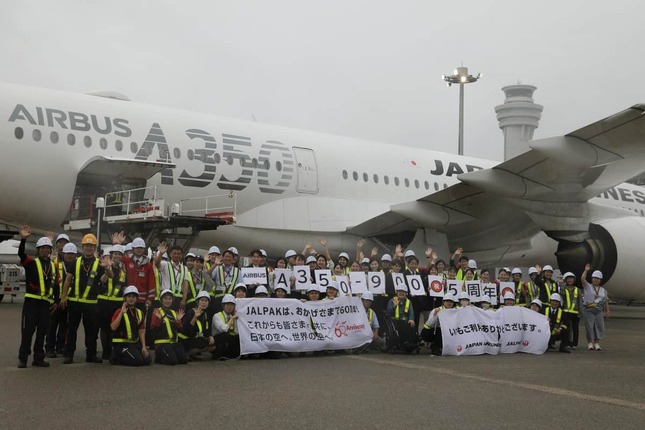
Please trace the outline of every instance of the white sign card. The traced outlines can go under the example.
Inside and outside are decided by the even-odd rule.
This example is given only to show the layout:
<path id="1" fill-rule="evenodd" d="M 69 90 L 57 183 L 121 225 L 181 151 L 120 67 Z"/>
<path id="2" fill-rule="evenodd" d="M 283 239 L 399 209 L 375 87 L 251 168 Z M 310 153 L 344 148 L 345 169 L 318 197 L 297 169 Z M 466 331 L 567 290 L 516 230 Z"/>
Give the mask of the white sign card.
<path id="1" fill-rule="evenodd" d="M 396 273 L 392 272 L 391 275 L 392 275 L 395 291 L 397 290 L 397 286 L 402 285 L 406 285 L 405 281 L 405 277 L 403 273 Z"/>
<path id="2" fill-rule="evenodd" d="M 336 276 L 336 281 L 338 285 L 339 291 L 339 296 L 351 296 L 351 291 L 349 277 L 347 276 Z"/>
<path id="3" fill-rule="evenodd" d="M 444 297 L 444 289 L 443 278 L 440 276 L 431 276 L 428 276 L 429 294 L 432 297 Z"/>
<path id="4" fill-rule="evenodd" d="M 279 285 L 284 286 L 287 290 L 288 293 L 292 289 L 290 288 L 291 282 L 290 284 L 290 279 L 292 275 L 292 269 L 275 269 L 274 272 L 275 276 L 274 281 L 274 288 Z"/>
<path id="5" fill-rule="evenodd" d="M 480 280 L 473 280 L 471 281 L 466 281 L 465 284 L 466 292 L 469 296 L 471 302 L 476 303 L 481 301 L 481 296 L 483 295 L 481 291 L 481 284 Z"/>
<path id="6" fill-rule="evenodd" d="M 263 267 L 244 267 L 240 269 L 241 278 L 241 282 L 247 285 L 265 285 L 268 283 L 267 274 L 267 269 Z"/>
<path id="7" fill-rule="evenodd" d="M 385 274 L 382 272 L 368 272 L 367 278 L 368 280 L 368 288 L 374 295 L 383 294 L 386 292 L 385 287 Z"/>
<path id="8" fill-rule="evenodd" d="M 364 293 L 368 291 L 365 273 L 361 271 L 362 272 L 349 272 L 349 276 L 352 294 L 360 294 Z"/>
<path id="9" fill-rule="evenodd" d="M 328 287 L 332 285 L 332 279 L 333 281 L 331 270 L 327 269 L 320 269 L 314 271 L 315 277 L 315 283 L 318 285 L 321 292 L 325 292 Z"/>
<path id="10" fill-rule="evenodd" d="M 306 264 L 302 266 L 294 266 L 293 270 L 293 274 L 295 278 L 295 290 L 302 290 L 306 291 L 311 284 L 310 269 Z"/>
<path id="11" fill-rule="evenodd" d="M 491 299 L 491 305 L 495 306 L 496 305 L 498 304 L 497 287 L 498 286 L 494 283 L 482 283 L 481 286 L 482 296 L 484 295 L 488 295 Z"/>
<path id="12" fill-rule="evenodd" d="M 406 279 L 409 292 L 410 296 L 425 296 L 426 294 L 422 280 L 421 275 L 406 275 Z"/>
<path id="13" fill-rule="evenodd" d="M 447 293 L 451 294 L 456 297 L 462 290 L 463 281 L 459 280 L 448 280 L 447 279 L 446 284 Z"/>

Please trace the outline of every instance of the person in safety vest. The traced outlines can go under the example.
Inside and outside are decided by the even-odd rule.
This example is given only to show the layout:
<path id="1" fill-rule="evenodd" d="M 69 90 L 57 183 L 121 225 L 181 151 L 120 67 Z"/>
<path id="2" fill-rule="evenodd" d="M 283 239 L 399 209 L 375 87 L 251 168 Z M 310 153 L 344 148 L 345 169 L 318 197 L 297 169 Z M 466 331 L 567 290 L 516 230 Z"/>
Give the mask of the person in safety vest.
<path id="1" fill-rule="evenodd" d="M 102 262 L 95 255 L 97 244 L 97 238 L 92 234 L 87 234 L 82 238 L 81 245 L 82 255 L 67 265 L 66 278 L 64 283 L 60 306 L 68 309 L 68 329 L 65 346 L 63 364 L 71 364 L 75 353 L 78 329 L 82 320 L 85 333 L 86 362 L 95 363 L 102 363 L 102 358 L 97 356 L 98 318 L 97 310 L 98 296 L 100 289 L 100 280 L 105 272 L 105 267 L 110 263 L 106 260 Z"/>
<path id="2" fill-rule="evenodd" d="M 576 277 L 572 272 L 566 272 L 563 276 L 565 285 L 561 288 L 560 293 L 561 297 L 563 300 L 562 308 L 568 318 L 570 324 L 569 329 L 568 347 L 572 349 L 576 349 L 579 341 L 579 332 L 580 312 L 582 308 L 583 298 L 583 292 L 575 285 Z"/>
<path id="3" fill-rule="evenodd" d="M 158 251 L 154 259 L 154 263 L 161 274 L 161 284 L 163 290 L 167 289 L 171 291 L 174 297 L 172 309 L 176 311 L 180 309 L 185 310 L 186 304 L 185 292 L 188 292 L 188 269 L 182 262 L 183 250 L 181 246 L 175 245 L 168 252 L 171 261 L 162 260 L 162 256 L 168 249 L 166 242 L 161 242 L 158 247 Z"/>
<path id="4" fill-rule="evenodd" d="M 222 255 L 222 264 L 217 266 L 212 273 L 212 279 L 214 280 L 215 286 L 211 293 L 212 297 L 209 311 L 209 315 L 213 315 L 222 310 L 221 301 L 225 294 L 233 294 L 233 290 L 241 278 L 240 269 L 234 265 L 234 256 L 233 252 L 229 250 L 225 250 Z"/>
<path id="5" fill-rule="evenodd" d="M 457 302 L 457 299 L 451 294 L 449 293 L 444 295 L 442 306 L 436 308 L 431 311 L 428 320 L 424 325 L 421 334 L 422 339 L 427 343 L 429 343 L 432 355 L 442 355 L 442 338 L 441 329 L 439 321 L 439 313 L 445 309 L 454 309 Z"/>
<path id="6" fill-rule="evenodd" d="M 222 300 L 223 310 L 214 315 L 212 321 L 212 332 L 216 346 L 213 352 L 213 359 L 230 359 L 240 357 L 240 347 L 239 334 L 237 324 L 237 320 L 238 316 L 235 310 L 235 299 L 231 294 L 226 294 Z"/>
<path id="7" fill-rule="evenodd" d="M 45 341 L 46 358 L 56 358 L 58 354 L 63 354 L 65 337 L 67 329 L 67 315 L 66 311 L 61 309 L 59 305 L 62 288 L 65 276 L 64 270 L 65 264 L 65 256 L 64 251 L 65 245 L 70 243 L 69 235 L 64 234 L 59 234 L 54 242 L 55 248 L 50 257 L 56 270 L 56 279 L 54 287 L 54 298 L 56 306 L 51 312 L 49 320 L 49 326 Z"/>
<path id="8" fill-rule="evenodd" d="M 37 255 L 35 259 L 27 256 L 25 252 L 26 240 L 31 234 L 31 227 L 24 225 L 20 231 L 21 240 L 18 251 L 21 264 L 25 268 L 26 290 L 21 319 L 21 342 L 18 355 L 18 368 L 26 368 L 28 357 L 31 353 L 32 339 L 36 333 L 33 351 L 34 357 L 31 366 L 40 367 L 49 367 L 49 363 L 45 361 L 45 354 L 44 343 L 49 324 L 50 313 L 56 308 L 54 297 L 54 289 L 56 278 L 56 269 L 50 258 L 53 250 L 52 240 L 47 237 L 40 238 L 36 244 Z"/>
<path id="9" fill-rule="evenodd" d="M 113 347 L 110 359 L 110 363 L 115 365 L 140 366 L 151 364 L 151 356 L 146 346 L 145 333 L 145 316 L 143 312 L 136 307 L 139 294 L 138 287 L 131 285 L 125 288 L 123 292 L 123 301 L 121 307 L 114 312 L 110 325 L 112 332 L 112 343 Z"/>
<path id="10" fill-rule="evenodd" d="M 552 278 L 554 270 L 551 265 L 546 265 L 541 269 L 539 265 L 535 267 L 538 269 L 538 274 L 535 280 L 535 284 L 539 287 L 539 298 L 542 302 L 544 307 L 548 307 L 550 302 L 550 297 L 553 293 L 557 293 L 559 288 L 557 282 Z"/>
<path id="11" fill-rule="evenodd" d="M 155 356 L 155 363 L 171 365 L 184 364 L 188 363 L 188 358 L 182 345 L 178 341 L 178 334 L 183 328 L 182 318 L 184 317 L 184 312 L 181 308 L 177 311 L 172 309 L 173 303 L 175 296 L 172 290 L 163 290 L 161 293 L 161 307 L 154 310 L 150 325 L 151 329 L 154 334 Z"/>
<path id="12" fill-rule="evenodd" d="M 115 312 L 122 307 L 123 301 L 123 291 L 128 285 L 125 267 L 122 260 L 124 256 L 124 247 L 121 245 L 113 245 L 109 250 L 109 254 L 102 258 L 108 263 L 105 267 L 105 272 L 101 278 L 100 291 L 98 297 L 98 301 L 97 308 L 100 332 L 100 337 L 102 348 L 102 356 L 103 360 L 110 360 L 112 349 L 112 332 L 111 325 Z"/>
<path id="13" fill-rule="evenodd" d="M 207 312 L 211 298 L 207 291 L 200 291 L 197 295 L 196 306 L 188 310 L 186 314 L 183 318 L 183 327 L 179 335 L 179 340 L 191 360 L 199 360 L 201 352 L 212 352 L 215 348 L 215 342 L 214 338 L 211 334 L 210 323 Z"/>
<path id="14" fill-rule="evenodd" d="M 368 291 L 361 295 L 362 302 L 368 318 L 368 321 L 373 332 L 371 347 L 376 348 L 383 346 L 383 340 L 378 334 L 380 326 L 379 323 L 378 318 L 375 311 L 371 309 L 372 304 L 374 300 L 374 296 L 373 293 Z"/>
<path id="15" fill-rule="evenodd" d="M 566 349 L 568 341 L 568 327 L 569 323 L 567 315 L 561 308 L 562 298 L 557 292 L 550 295 L 550 307 L 545 307 L 544 314 L 549 318 L 551 334 L 548 349 L 555 349 L 555 342 L 560 341 L 559 351 L 565 353 L 569 353 L 570 351 Z"/>

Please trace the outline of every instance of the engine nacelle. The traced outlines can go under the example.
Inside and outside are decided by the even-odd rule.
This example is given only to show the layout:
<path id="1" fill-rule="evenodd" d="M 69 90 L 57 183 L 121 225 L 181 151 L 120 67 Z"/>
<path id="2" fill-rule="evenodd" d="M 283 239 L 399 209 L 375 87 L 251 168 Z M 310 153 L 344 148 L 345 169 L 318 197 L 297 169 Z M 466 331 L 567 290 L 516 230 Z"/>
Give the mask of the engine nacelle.
<path id="1" fill-rule="evenodd" d="M 634 300 L 645 300 L 645 253 L 643 249 L 645 245 L 645 218 L 639 217 L 625 217 L 601 221 L 590 225 L 589 230 L 590 238 L 582 242 L 560 241 L 556 255 L 560 269 L 564 271 L 571 271 L 579 275 L 587 262 L 592 264 L 593 270 L 598 269 L 602 271 L 604 276 L 603 283 L 609 283 L 607 287 L 610 297 Z"/>

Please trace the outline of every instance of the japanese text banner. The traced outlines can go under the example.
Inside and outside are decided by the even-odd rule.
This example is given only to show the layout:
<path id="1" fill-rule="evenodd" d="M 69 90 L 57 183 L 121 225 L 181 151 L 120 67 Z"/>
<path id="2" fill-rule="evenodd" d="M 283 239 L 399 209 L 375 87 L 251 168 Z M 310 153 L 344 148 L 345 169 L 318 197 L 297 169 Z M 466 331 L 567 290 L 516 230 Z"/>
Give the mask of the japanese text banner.
<path id="1" fill-rule="evenodd" d="M 356 348 L 371 341 L 373 334 L 360 298 L 354 297 L 340 297 L 334 300 L 303 302 L 293 299 L 237 299 L 236 304 L 237 321 L 240 340 L 241 355 L 268 352 L 269 351 L 288 352 L 298 352 Z"/>
<path id="2" fill-rule="evenodd" d="M 443 355 L 469 355 L 511 353 L 520 352 L 535 354 L 541 354 L 546 351 L 550 335 L 549 322 L 545 315 L 533 311 L 527 308 L 518 306 L 503 307 L 495 311 L 485 311 L 473 306 L 468 306 L 460 309 L 445 309 L 439 312 L 439 319 L 442 331 L 443 345 Z"/>

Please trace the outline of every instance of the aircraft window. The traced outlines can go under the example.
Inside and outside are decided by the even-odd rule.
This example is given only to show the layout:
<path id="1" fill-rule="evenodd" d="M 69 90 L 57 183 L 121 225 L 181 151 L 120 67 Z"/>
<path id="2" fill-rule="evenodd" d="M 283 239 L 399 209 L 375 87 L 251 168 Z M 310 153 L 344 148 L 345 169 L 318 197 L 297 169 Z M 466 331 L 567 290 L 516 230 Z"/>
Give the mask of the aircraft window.
<path id="1" fill-rule="evenodd" d="M 40 130 L 38 129 L 34 129 L 33 132 L 33 140 L 37 142 L 41 140 L 42 135 Z"/>
<path id="2" fill-rule="evenodd" d="M 221 162 L 221 155 L 217 153 L 214 156 L 215 163 L 218 164 Z"/>
<path id="3" fill-rule="evenodd" d="M 229 155 L 226 159 L 226 161 L 229 165 L 233 165 L 233 157 Z"/>
<path id="4" fill-rule="evenodd" d="M 444 190 L 445 189 L 449 186 L 448 185 L 444 183 L 443 186 Z"/>
<path id="5" fill-rule="evenodd" d="M 375 174 L 373 176 L 374 183 L 378 184 L 379 180 L 378 176 L 379 175 Z"/>
<path id="6" fill-rule="evenodd" d="M 194 158 L 194 153 L 192 149 L 189 149 L 187 152 L 187 157 L 189 160 L 193 160 Z"/>
<path id="7" fill-rule="evenodd" d="M 400 186 L 399 185 L 400 182 L 398 177 L 394 177 L 394 182 L 396 186 Z"/>
<path id="8" fill-rule="evenodd" d="M 364 182 L 368 182 L 368 175 L 367 173 L 363 173 L 363 178 Z"/>
<path id="9" fill-rule="evenodd" d="M 75 136 L 71 133 L 67 135 L 67 141 L 70 146 L 75 144 L 76 142 Z"/>
<path id="10" fill-rule="evenodd" d="M 410 186 L 410 182 L 408 178 L 405 178 L 404 182 L 406 187 L 409 187 Z"/>
<path id="11" fill-rule="evenodd" d="M 138 149 L 138 146 L 136 142 L 131 142 L 130 148 L 132 153 L 136 154 Z"/>
<path id="12" fill-rule="evenodd" d="M 257 168 L 258 166 L 258 162 L 257 158 L 253 158 L 252 161 L 252 166 L 253 168 Z"/>
<path id="13" fill-rule="evenodd" d="M 419 189 L 420 185 L 419 181 L 417 180 L 415 180 L 414 183 L 416 189 Z"/>
<path id="14" fill-rule="evenodd" d="M 115 149 L 120 152 L 123 148 L 123 144 L 121 140 L 116 140 L 115 143 Z"/>
<path id="15" fill-rule="evenodd" d="M 343 179 L 347 180 L 348 178 L 348 172 L 345 170 L 343 170 L 342 173 Z"/>
<path id="16" fill-rule="evenodd" d="M 50 134 L 50 138 L 51 142 L 55 144 L 58 143 L 59 139 L 58 133 L 54 131 L 53 130 Z"/>
<path id="17" fill-rule="evenodd" d="M 439 185 L 436 181 L 434 184 L 434 188 L 436 192 L 437 191 L 439 190 Z"/>
<path id="18" fill-rule="evenodd" d="M 430 186 L 429 182 L 427 181 L 425 181 L 424 184 L 426 190 L 429 190 Z"/>
<path id="19" fill-rule="evenodd" d="M 24 132 L 22 128 L 20 127 L 16 127 L 14 131 L 15 137 L 18 139 L 22 139 L 24 135 Z"/>
<path id="20" fill-rule="evenodd" d="M 277 161 L 276 164 L 276 169 L 278 172 L 282 171 L 282 163 L 279 161 Z"/>
<path id="21" fill-rule="evenodd" d="M 352 174 L 354 180 L 357 181 L 358 179 L 358 174 L 355 170 Z"/>
<path id="22" fill-rule="evenodd" d="M 92 143 L 92 140 L 90 136 L 85 136 L 84 139 L 84 144 L 87 148 L 91 147 Z"/>
<path id="23" fill-rule="evenodd" d="M 173 153 L 175 159 L 179 159 L 181 156 L 181 152 L 179 148 L 174 148 Z"/>
<path id="24" fill-rule="evenodd" d="M 386 174 L 384 177 L 384 182 L 387 186 L 389 183 L 389 178 Z"/>
<path id="25" fill-rule="evenodd" d="M 107 139 L 103 138 L 101 138 L 99 142 L 101 149 L 105 150 L 106 149 L 108 144 Z"/>
<path id="26" fill-rule="evenodd" d="M 265 170 L 269 170 L 270 166 L 270 163 L 268 159 L 265 159 L 263 165 Z"/>

